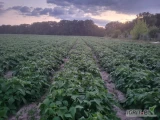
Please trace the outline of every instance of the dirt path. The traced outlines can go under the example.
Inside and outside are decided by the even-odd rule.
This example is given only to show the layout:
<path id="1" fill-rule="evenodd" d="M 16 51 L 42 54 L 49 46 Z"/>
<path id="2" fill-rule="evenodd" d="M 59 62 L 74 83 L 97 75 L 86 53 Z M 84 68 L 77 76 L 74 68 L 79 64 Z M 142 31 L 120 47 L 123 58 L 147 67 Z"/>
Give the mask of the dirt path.
<path id="1" fill-rule="evenodd" d="M 90 49 L 92 51 L 92 55 L 97 65 L 97 66 L 99 69 L 101 77 L 105 82 L 105 85 L 107 89 L 110 94 L 113 94 L 114 98 L 115 99 L 116 99 L 121 103 L 123 103 L 126 99 L 125 94 L 120 91 L 116 89 L 115 85 L 109 77 L 109 74 L 105 71 L 103 69 L 99 64 L 99 62 L 91 47 L 86 43 L 86 44 Z M 140 118 L 132 118 L 126 117 L 126 110 L 124 110 L 121 106 L 121 108 L 115 105 L 113 105 L 113 109 L 116 113 L 117 117 L 121 119 L 122 120 L 144 120 Z"/>
<path id="2" fill-rule="evenodd" d="M 8 71 L 4 74 L 4 78 L 9 79 L 13 77 L 13 75 L 14 71 Z"/>
<path id="3" fill-rule="evenodd" d="M 38 107 L 39 103 L 43 101 L 46 97 L 48 93 L 48 90 L 40 99 L 38 102 L 34 102 L 30 104 L 23 106 L 16 114 L 16 115 L 8 119 L 9 120 L 40 120 L 40 109 Z M 61 71 L 62 71 L 62 70 L 64 67 L 67 61 L 68 63 L 69 59 L 67 58 L 63 59 L 64 63 L 60 66 L 60 69 L 54 74 L 56 74 Z M 53 83 L 53 80 L 52 81 Z"/>
<path id="4" fill-rule="evenodd" d="M 8 118 L 8 120 L 40 120 L 40 110 L 38 106 L 40 102 L 41 102 L 45 99 L 48 94 L 48 90 L 50 89 L 48 89 L 45 94 L 41 97 L 39 101 L 31 103 L 27 105 L 25 105 L 21 108 L 19 110 L 16 114 L 16 115 L 13 116 Z M 63 70 L 65 65 L 69 60 L 68 55 L 67 57 L 63 59 L 63 64 L 61 64 L 59 70 L 54 73 L 55 74 L 56 74 Z M 78 42 L 75 42 L 73 46 L 71 48 L 69 52 L 70 53 L 72 49 L 74 49 L 76 47 L 76 43 Z M 53 77 L 51 82 L 53 82 L 54 78 L 53 80 Z"/>

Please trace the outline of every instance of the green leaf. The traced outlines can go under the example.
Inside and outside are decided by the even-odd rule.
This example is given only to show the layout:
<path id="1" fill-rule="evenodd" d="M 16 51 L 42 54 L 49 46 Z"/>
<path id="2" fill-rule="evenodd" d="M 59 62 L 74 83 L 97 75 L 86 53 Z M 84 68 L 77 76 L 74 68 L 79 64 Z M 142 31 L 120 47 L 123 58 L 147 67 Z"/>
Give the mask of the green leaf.
<path id="1" fill-rule="evenodd" d="M 71 107 L 69 110 L 69 111 L 74 119 L 76 112 L 76 108 L 75 107 Z"/>
<path id="2" fill-rule="evenodd" d="M 79 109 L 83 109 L 83 106 L 78 105 L 77 104 L 76 109 L 78 108 Z"/>
<path id="3" fill-rule="evenodd" d="M 83 102 L 90 106 L 91 104 L 91 102 L 87 100 L 84 100 Z"/>
<path id="4" fill-rule="evenodd" d="M 31 94 L 34 95 L 35 93 L 35 91 L 33 90 L 31 90 Z"/>
<path id="5" fill-rule="evenodd" d="M 48 111 L 50 115 L 53 115 L 54 114 L 54 110 L 50 108 L 49 107 Z"/>
<path id="6" fill-rule="evenodd" d="M 50 102 L 48 98 L 44 100 L 43 103 L 47 106 L 48 106 Z"/>
<path id="7" fill-rule="evenodd" d="M 64 100 L 66 101 L 63 101 L 63 104 L 66 106 L 68 106 L 68 101 Z"/>
<path id="8" fill-rule="evenodd" d="M 61 120 L 60 117 L 54 117 L 53 120 Z"/>
<path id="9" fill-rule="evenodd" d="M 98 105 L 100 106 L 101 100 L 97 99 L 92 100 Z"/>
<path id="10" fill-rule="evenodd" d="M 31 92 L 30 91 L 26 91 L 27 94 L 31 95 Z"/>
<path id="11" fill-rule="evenodd" d="M 50 106 L 52 108 L 56 107 L 55 103 L 51 103 Z"/>
<path id="12" fill-rule="evenodd" d="M 98 119 L 101 120 L 103 119 L 103 117 L 101 113 L 99 111 L 97 114 Z"/>
<path id="13" fill-rule="evenodd" d="M 7 110 L 0 110 L 0 118 L 3 117 L 7 117 Z"/>
<path id="14" fill-rule="evenodd" d="M 23 101 L 26 105 L 27 102 L 25 98 L 23 96 L 22 98 Z"/>
<path id="15" fill-rule="evenodd" d="M 10 105 L 16 100 L 12 97 L 10 97 L 8 101 L 8 102 Z"/>
<path id="16" fill-rule="evenodd" d="M 85 110 L 84 111 L 85 114 L 88 118 L 89 113 Z"/>
<path id="17" fill-rule="evenodd" d="M 59 107 L 59 112 L 63 114 L 64 114 L 68 111 L 67 107 Z"/>
<path id="18" fill-rule="evenodd" d="M 78 95 L 73 95 L 70 97 L 74 100 L 76 100 L 78 97 Z"/>
<path id="19" fill-rule="evenodd" d="M 87 120 L 83 117 L 82 117 L 78 120 Z"/>
<path id="20" fill-rule="evenodd" d="M 61 104 L 62 106 L 62 102 L 60 101 L 56 101 L 56 105 L 60 106 Z"/>
<path id="21" fill-rule="evenodd" d="M 71 114 L 65 114 L 65 117 L 68 118 L 72 118 Z"/>

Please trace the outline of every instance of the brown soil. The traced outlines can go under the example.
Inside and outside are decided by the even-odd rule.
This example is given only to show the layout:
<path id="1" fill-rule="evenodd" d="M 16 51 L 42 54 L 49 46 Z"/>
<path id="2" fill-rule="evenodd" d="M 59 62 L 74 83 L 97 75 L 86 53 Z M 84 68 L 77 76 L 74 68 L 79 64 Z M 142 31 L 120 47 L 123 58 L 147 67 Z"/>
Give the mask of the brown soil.
<path id="1" fill-rule="evenodd" d="M 35 103 L 31 103 L 33 104 L 26 105 L 19 110 L 16 115 L 16 116 L 13 117 L 8 119 L 9 120 L 40 120 L 40 111 L 37 104 Z"/>
<path id="2" fill-rule="evenodd" d="M 13 71 L 7 71 L 4 76 L 4 78 L 9 79 L 13 77 Z"/>
<path id="3" fill-rule="evenodd" d="M 17 115 L 13 116 L 7 120 L 40 120 L 40 109 L 38 107 L 39 102 L 42 102 L 46 97 L 48 93 L 46 92 L 40 99 L 38 102 L 32 103 L 28 105 L 23 106 L 16 114 Z M 57 73 L 61 71 L 64 67 L 64 66 L 69 60 L 70 59 L 67 58 L 63 59 L 64 62 L 60 67 L 59 71 L 55 72 Z"/>
<path id="4" fill-rule="evenodd" d="M 108 73 L 104 71 L 100 71 L 101 76 L 104 81 L 105 81 L 105 85 L 107 88 L 108 92 L 112 94 L 117 98 L 119 102 L 123 103 L 126 99 L 125 95 L 120 91 L 116 89 L 114 82 L 113 84 L 112 82 L 109 78 L 109 74 Z"/>
<path id="5" fill-rule="evenodd" d="M 60 70 L 62 70 L 64 68 L 65 62 L 66 64 L 69 60 L 70 59 L 67 58 L 63 59 L 64 63 L 60 66 Z"/>
<path id="6" fill-rule="evenodd" d="M 103 70 L 99 64 L 99 62 L 96 56 L 93 54 L 93 57 L 100 71 L 100 74 L 102 78 L 105 82 L 105 85 L 107 89 L 110 94 L 114 94 L 113 95 L 116 100 L 117 98 L 119 102 L 122 103 L 126 100 L 125 94 L 124 94 L 120 91 L 116 89 L 115 85 L 109 77 L 109 74 L 105 71 Z M 121 119 L 122 120 L 144 120 L 140 118 L 130 118 L 126 117 L 126 111 L 124 109 L 117 107 L 119 106 L 113 105 L 113 109 L 116 113 L 117 117 Z M 87 46 L 92 50 L 88 45 Z"/>
<path id="7" fill-rule="evenodd" d="M 8 120 L 40 120 L 40 109 L 38 107 L 39 102 L 43 101 L 46 97 L 48 93 L 46 92 L 47 93 L 43 95 L 38 102 L 33 103 L 28 105 L 23 106 L 16 114 L 16 115 L 9 118 Z M 63 59 L 64 63 L 60 66 L 60 69 L 55 73 L 57 73 L 63 70 L 63 69 L 65 65 L 69 60 L 70 59 L 67 58 Z M 8 72 L 7 72 L 5 76 L 7 76 L 7 78 L 11 77 L 11 72 L 12 74 L 14 73 L 10 71 Z M 72 48 L 69 52 L 76 47 L 76 42 Z"/>
<path id="8" fill-rule="evenodd" d="M 126 117 L 126 111 L 114 105 L 113 107 L 115 112 L 116 110 L 116 113 L 117 117 L 118 117 L 122 120 L 142 120 L 144 119 L 140 118 L 135 117 L 137 118 L 133 117 L 132 118 Z"/>
<path id="9" fill-rule="evenodd" d="M 117 98 L 120 103 L 121 103 L 125 102 L 126 98 L 124 94 L 120 91 L 116 89 L 115 85 L 109 78 L 109 74 L 108 73 L 104 71 L 100 71 L 101 76 L 104 81 L 105 81 L 105 85 L 109 93 L 113 94 L 116 100 Z M 126 111 L 120 108 L 115 105 L 113 105 L 113 109 L 116 113 L 117 117 L 121 119 L 122 120 L 143 120 L 140 118 L 130 118 L 126 117 Z"/>

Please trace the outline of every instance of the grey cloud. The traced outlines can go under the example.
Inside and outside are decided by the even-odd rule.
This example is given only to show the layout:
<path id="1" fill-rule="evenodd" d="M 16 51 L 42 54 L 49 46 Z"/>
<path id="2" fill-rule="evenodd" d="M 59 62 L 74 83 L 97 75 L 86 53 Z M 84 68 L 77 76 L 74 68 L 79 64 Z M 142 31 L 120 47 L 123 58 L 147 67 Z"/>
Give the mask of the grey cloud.
<path id="1" fill-rule="evenodd" d="M 42 12 L 41 10 L 39 14 L 42 15 L 48 15 L 51 11 L 52 13 L 52 8 L 46 8 L 42 10 Z"/>
<path id="2" fill-rule="evenodd" d="M 52 8 L 46 8 L 39 12 L 40 15 L 48 15 L 48 12 L 49 14 L 52 10 Z"/>
<path id="3" fill-rule="evenodd" d="M 35 8 L 24 6 L 14 6 L 14 7 L 7 9 L 10 10 L 15 10 L 19 12 L 20 12 L 20 14 L 27 16 L 34 16 L 47 15 L 57 17 L 62 15 L 66 15 L 77 14 L 77 12 L 80 13 L 80 10 L 76 10 L 74 11 L 72 10 L 76 8 L 68 7 L 62 7 L 46 8 L 42 9 L 44 8 Z"/>
<path id="4" fill-rule="evenodd" d="M 66 14 L 66 12 L 63 8 L 59 7 L 56 7 L 53 9 L 52 10 L 49 14 L 51 16 L 57 16 Z"/>
<path id="5" fill-rule="evenodd" d="M 30 11 L 28 15 L 33 16 L 39 16 L 40 14 L 43 10 L 42 8 L 34 8 L 34 9 Z"/>
<path id="6" fill-rule="evenodd" d="M 115 4 L 116 0 L 60 0 L 62 1 L 56 0 L 47 0 L 47 3 L 52 3 L 62 6 L 67 6 L 73 4 L 73 5 L 84 6 L 82 5 L 87 6 L 85 5 L 90 6 L 102 6 Z"/>
<path id="7" fill-rule="evenodd" d="M 87 12 L 93 14 L 98 14 L 104 11 L 109 10 L 113 10 L 122 13 L 135 14 L 146 11 L 152 12 L 156 12 L 156 10 L 160 11 L 160 7 L 159 9 L 160 4 L 160 0 L 47 0 L 47 3 L 59 5 L 57 6 L 70 6 L 72 5 L 78 8 L 79 9 L 84 10 L 82 11 Z"/>
<path id="8" fill-rule="evenodd" d="M 9 9 L 11 9 L 19 11 L 23 13 L 27 13 L 31 12 L 31 7 L 23 6 L 15 6 L 11 8 Z"/>
<path id="9" fill-rule="evenodd" d="M 93 20 L 96 24 L 100 26 L 104 26 L 109 22 L 111 21 L 97 19 L 93 18 L 89 16 L 84 16 L 84 14 L 80 12 L 79 14 L 75 14 L 67 15 L 68 14 L 64 15 L 58 16 L 59 19 L 66 20 Z"/>
<path id="10" fill-rule="evenodd" d="M 59 19 L 70 20 L 75 20 L 73 19 L 80 20 L 85 20 L 87 19 L 95 21 L 95 23 L 101 26 L 107 25 L 105 24 L 109 22 L 105 20 L 100 20 L 91 18 L 90 16 L 86 16 L 84 11 L 80 9 L 76 9 L 75 6 L 59 6 L 52 8 L 35 8 L 24 6 L 14 6 L 14 7 L 7 9 L 10 10 L 14 10 L 18 11 L 21 15 L 28 16 L 38 16 L 36 17 L 43 15 L 53 16 L 54 17 Z M 89 9 L 88 10 L 89 12 Z"/>
<path id="11" fill-rule="evenodd" d="M 0 2 L 0 9 L 4 7 L 4 3 L 2 2 Z"/>
<path id="12" fill-rule="evenodd" d="M 14 10 L 19 11 L 22 15 L 29 16 L 36 16 L 45 15 L 56 16 L 60 15 L 65 14 L 65 9 L 61 8 L 62 7 L 48 8 L 43 8 L 45 9 L 41 8 L 35 8 L 24 6 L 15 6 L 11 8 L 8 9 L 10 10 Z"/>
<path id="13" fill-rule="evenodd" d="M 3 8 L 4 6 L 4 2 L 0 2 L 0 15 L 6 12 L 7 11 Z"/>

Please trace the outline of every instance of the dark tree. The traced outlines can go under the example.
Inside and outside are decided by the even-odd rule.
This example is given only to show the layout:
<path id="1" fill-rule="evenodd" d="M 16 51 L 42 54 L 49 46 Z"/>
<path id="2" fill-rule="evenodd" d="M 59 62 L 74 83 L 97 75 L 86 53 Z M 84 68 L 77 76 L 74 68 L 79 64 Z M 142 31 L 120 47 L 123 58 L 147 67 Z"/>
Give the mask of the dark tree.
<path id="1" fill-rule="evenodd" d="M 72 35 L 89 36 L 104 36 L 105 34 L 105 29 L 103 28 L 101 28 L 94 24 L 95 23 L 91 20 L 84 20 L 86 21 L 80 20 L 81 21 L 75 20 L 71 21 L 67 20 L 62 20 L 59 22 L 51 22 L 53 21 L 45 22 L 37 22 L 30 25 L 26 24 L 18 25 L 19 26 L 4 25 L 0 26 L 0 34 L 33 34 L 50 35 Z"/>

